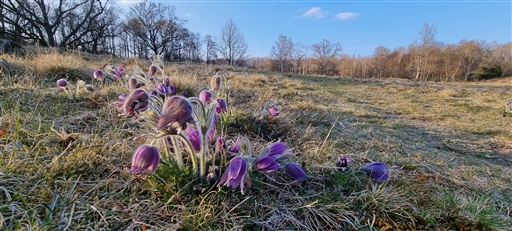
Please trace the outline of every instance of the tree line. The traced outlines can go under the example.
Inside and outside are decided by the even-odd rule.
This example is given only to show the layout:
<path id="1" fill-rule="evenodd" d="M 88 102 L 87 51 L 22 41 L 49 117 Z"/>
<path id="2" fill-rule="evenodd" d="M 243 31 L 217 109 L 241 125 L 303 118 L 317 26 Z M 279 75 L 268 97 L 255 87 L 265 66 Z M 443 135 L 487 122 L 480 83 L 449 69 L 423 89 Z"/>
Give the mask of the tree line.
<path id="1" fill-rule="evenodd" d="M 151 55 L 156 54 L 163 56 L 167 61 L 189 61 L 245 66 L 256 69 L 276 71 L 293 74 L 312 74 L 332 76 L 347 76 L 363 78 L 381 78 L 394 77 L 426 81 L 463 81 L 494 78 L 512 75 L 512 43 L 500 44 L 474 40 L 463 40 L 456 44 L 443 44 L 435 39 L 437 28 L 433 25 L 425 24 L 418 33 L 418 38 L 406 47 L 399 47 L 392 50 L 383 46 L 377 46 L 372 56 L 351 55 L 343 54 L 341 44 L 327 39 L 308 45 L 293 42 L 291 38 L 280 34 L 271 49 L 269 57 L 247 57 L 248 45 L 242 33 L 231 19 L 223 26 L 218 37 L 211 35 L 202 36 L 186 28 L 187 21 L 176 16 L 174 6 L 147 1 L 143 1 L 130 7 L 125 19 L 120 17 L 123 13 L 121 9 L 115 6 L 113 0 L 0 0 L 0 37 L 43 46 L 65 49 L 76 49 L 95 54 L 106 54 L 122 57 L 133 57 L 146 58 Z"/>
<path id="2" fill-rule="evenodd" d="M 406 47 L 399 47 L 392 50 L 383 46 L 376 47 L 373 55 L 367 56 L 342 54 L 341 45 L 325 39 L 308 47 L 298 43 L 294 43 L 292 39 L 280 34 L 271 50 L 270 57 L 250 58 L 250 65 L 257 69 L 277 71 L 294 74 L 313 74 L 333 76 L 346 76 L 362 78 L 387 78 L 392 77 L 410 79 L 422 81 L 441 81 L 445 82 L 478 80 L 512 76 L 512 43 L 500 44 L 494 42 L 488 43 L 484 41 L 472 40 L 463 40 L 456 44 L 444 44 L 435 40 L 437 29 L 435 25 L 425 24 L 418 33 L 418 37 L 413 43 Z"/>
<path id="3" fill-rule="evenodd" d="M 0 0 L 0 37 L 28 44 L 65 49 L 77 49 L 94 54 L 107 54 L 122 57 L 133 57 L 146 58 L 151 55 L 157 54 L 163 56 L 168 61 L 184 60 L 213 62 L 220 59 L 231 65 L 241 64 L 246 55 L 248 45 L 240 31 L 233 21 L 229 20 L 222 29 L 220 38 L 209 35 L 202 37 L 186 28 L 186 21 L 176 16 L 174 6 L 148 1 L 143 1 L 130 7 L 125 19 L 120 17 L 124 14 L 121 9 L 114 4 L 113 0 Z"/>

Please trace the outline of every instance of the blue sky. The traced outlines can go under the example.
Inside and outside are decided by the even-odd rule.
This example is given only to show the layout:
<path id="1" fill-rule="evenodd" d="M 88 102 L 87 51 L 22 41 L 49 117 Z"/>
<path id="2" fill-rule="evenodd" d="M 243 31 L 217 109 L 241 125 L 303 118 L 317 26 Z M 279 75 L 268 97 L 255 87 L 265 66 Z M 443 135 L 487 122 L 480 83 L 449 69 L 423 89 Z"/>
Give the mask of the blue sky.
<path id="1" fill-rule="evenodd" d="M 324 38 L 342 45 L 344 54 L 370 56 L 378 45 L 384 46 L 392 50 L 400 46 L 406 47 L 418 38 L 418 33 L 426 22 L 437 27 L 436 40 L 447 44 L 455 44 L 462 40 L 483 40 L 487 42 L 495 41 L 502 44 L 512 41 L 512 4 L 510 0 L 484 1 L 454 1 L 450 0 L 412 1 L 399 0 L 391 1 L 299 1 L 254 0 L 244 1 L 193 1 L 153 0 L 157 2 L 175 6 L 177 16 L 187 20 L 186 27 L 202 36 L 209 34 L 218 37 L 223 26 L 230 17 L 240 30 L 249 45 L 248 54 L 251 58 L 268 56 L 280 33 L 301 44 L 308 45 L 319 42 Z M 132 0 L 116 0 L 124 9 L 136 2 Z"/>

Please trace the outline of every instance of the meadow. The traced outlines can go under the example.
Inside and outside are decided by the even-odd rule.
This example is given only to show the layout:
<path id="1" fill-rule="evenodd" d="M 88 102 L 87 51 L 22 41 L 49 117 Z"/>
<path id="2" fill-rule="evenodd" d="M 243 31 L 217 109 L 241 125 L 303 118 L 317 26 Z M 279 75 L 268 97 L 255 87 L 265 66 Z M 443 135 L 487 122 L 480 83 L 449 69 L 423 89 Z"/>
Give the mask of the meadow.
<path id="1" fill-rule="evenodd" d="M 189 171 L 178 171 L 172 162 L 162 163 L 154 173 L 142 178 L 129 172 L 134 150 L 149 139 L 148 133 L 139 122 L 121 116 L 118 108 L 113 105 L 119 95 L 128 93 L 125 80 L 100 83 L 93 78 L 93 71 L 114 65 L 125 64 L 124 79 L 129 78 L 130 71 L 138 66 L 146 73 L 151 62 L 147 60 L 104 57 L 85 54 L 39 51 L 24 57 L 0 55 L 0 230 L 382 230 L 511 230 L 512 182 L 512 116 L 504 106 L 511 100 L 512 78 L 475 82 L 446 83 L 422 82 L 400 79 L 361 79 L 345 77 L 308 76 L 258 71 L 245 68 L 188 63 L 165 63 L 164 69 L 178 93 L 193 96 L 210 87 L 210 79 L 219 70 L 226 71 L 231 89 L 228 114 L 218 132 L 232 142 L 240 135 L 246 136 L 256 151 L 278 140 L 286 143 L 292 160 L 300 164 L 309 177 L 304 181 L 291 180 L 283 171 L 251 173 L 252 184 L 244 193 L 215 185 L 195 194 L 193 186 L 199 179 Z M 357 172 L 357 168 L 373 162 L 384 162 L 389 169 L 389 180 L 376 181 Z M 269 101 L 278 105 L 280 116 L 266 118 L 261 124 L 255 124 L 253 119 Z M 70 83 L 73 100 L 55 83 L 62 77 Z M 342 156 L 351 159 L 351 168 L 342 172 L 335 165 Z M 77 88 L 80 80 L 95 87 L 93 92 Z M 226 169 L 226 162 L 221 162 L 220 169 Z"/>

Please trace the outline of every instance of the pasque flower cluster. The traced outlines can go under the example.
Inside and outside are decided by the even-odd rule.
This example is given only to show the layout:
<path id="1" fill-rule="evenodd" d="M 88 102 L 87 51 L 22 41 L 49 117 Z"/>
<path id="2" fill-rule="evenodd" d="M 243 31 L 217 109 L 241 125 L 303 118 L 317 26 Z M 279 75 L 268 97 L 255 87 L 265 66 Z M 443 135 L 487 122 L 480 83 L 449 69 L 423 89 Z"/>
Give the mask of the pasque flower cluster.
<path id="1" fill-rule="evenodd" d="M 141 145 L 133 154 L 131 173 L 144 176 L 153 173 L 162 161 L 174 164 L 180 169 L 189 168 L 193 169 L 200 178 L 203 183 L 214 182 L 221 186 L 225 185 L 234 190 L 239 188 L 243 194 L 245 188 L 251 186 L 250 171 L 259 171 L 267 174 L 283 168 L 292 180 L 303 181 L 309 178 L 301 166 L 288 160 L 291 155 L 284 142 L 278 141 L 269 145 L 254 156 L 250 141 L 241 135 L 235 142 L 230 142 L 226 137 L 217 134 L 218 120 L 229 118 L 225 115 L 230 113 L 229 103 L 230 91 L 228 73 L 221 71 L 211 78 L 209 89 L 202 90 L 197 97 L 191 96 L 173 86 L 171 78 L 165 75 L 164 63 L 159 56 L 153 56 L 147 72 L 135 66 L 125 81 L 122 76 L 118 80 L 126 82 L 128 93 L 120 95 L 117 101 L 112 104 L 121 110 L 119 115 L 141 123 L 149 136 L 148 144 Z M 279 116 L 279 111 L 276 104 L 269 104 L 264 107 L 264 112 L 272 116 Z M 99 70 L 94 72 L 94 77 L 100 81 L 106 72 Z M 214 170 L 219 168 L 224 170 L 221 176 L 216 174 Z M 118 69 L 112 69 L 114 76 Z M 221 162 L 226 159 L 228 163 Z"/>

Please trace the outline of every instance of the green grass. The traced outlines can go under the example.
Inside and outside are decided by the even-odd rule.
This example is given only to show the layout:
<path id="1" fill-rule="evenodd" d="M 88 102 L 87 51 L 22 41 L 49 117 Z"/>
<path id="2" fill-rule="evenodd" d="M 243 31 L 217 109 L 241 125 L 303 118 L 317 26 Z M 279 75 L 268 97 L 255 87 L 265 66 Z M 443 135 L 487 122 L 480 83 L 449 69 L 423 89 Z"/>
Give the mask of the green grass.
<path id="1" fill-rule="evenodd" d="M 179 172 L 172 163 L 161 165 L 154 175 L 142 178 L 128 174 L 134 150 L 149 138 L 139 123 L 118 116 L 119 111 L 110 104 L 122 93 L 127 94 L 124 84 L 111 83 L 101 86 L 85 74 L 112 62 L 126 62 L 128 66 L 138 64 L 145 70 L 146 61 L 134 60 L 84 59 L 56 53 L 39 54 L 44 62 L 35 65 L 35 58 L 3 57 L 14 70 L 0 75 L 0 213 L 0 230 L 141 230 L 145 229 L 218 230 L 404 230 L 507 230 L 512 224 L 509 212 L 512 205 L 512 135 L 510 131 L 512 118 L 503 112 L 512 86 L 504 82 L 446 83 L 428 83 L 394 79 L 362 79 L 259 73 L 246 69 L 231 68 L 229 76 L 232 88 L 231 103 L 232 112 L 222 124 L 222 132 L 231 140 L 242 134 L 250 139 L 255 150 L 259 150 L 278 138 L 285 142 L 293 154 L 292 159 L 301 164 L 310 177 L 305 183 L 293 182 L 282 172 L 252 173 L 252 187 L 242 195 L 223 187 L 206 187 L 201 195 L 192 190 L 198 181 L 190 171 Z M 195 94 L 208 87 L 212 67 L 193 66 L 190 72 L 178 64 L 168 63 L 166 67 L 178 89 Z M 54 86 L 54 78 L 70 75 L 71 85 L 79 78 L 97 87 L 94 93 L 83 92 L 70 101 L 64 91 Z M 391 170 L 391 179 L 383 183 L 371 181 L 356 171 L 357 167 L 374 161 L 384 161 Z M 281 116 L 268 118 L 259 126 L 251 121 L 267 102 L 277 103 Z M 335 170 L 335 163 L 342 155 L 353 159 L 353 168 L 344 174 Z M 226 167 L 218 160 L 221 170 Z"/>

